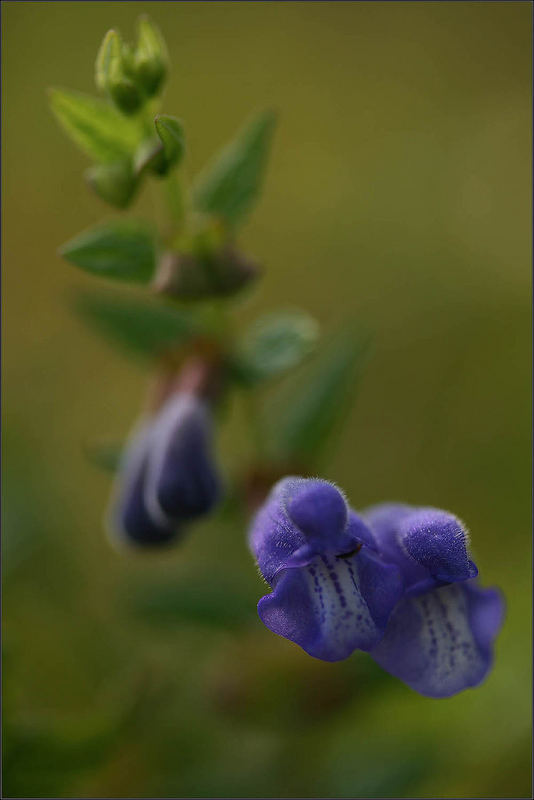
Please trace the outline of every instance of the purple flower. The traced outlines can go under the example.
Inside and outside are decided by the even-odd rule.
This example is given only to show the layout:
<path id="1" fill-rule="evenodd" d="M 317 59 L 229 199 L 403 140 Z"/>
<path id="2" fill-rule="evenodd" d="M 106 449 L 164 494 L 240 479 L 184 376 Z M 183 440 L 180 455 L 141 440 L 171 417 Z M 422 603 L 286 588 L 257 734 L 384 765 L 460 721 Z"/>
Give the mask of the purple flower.
<path id="1" fill-rule="evenodd" d="M 490 670 L 493 658 L 492 645 L 502 623 L 504 608 L 502 597 L 496 589 L 481 589 L 476 582 L 477 568 L 469 558 L 467 532 L 461 522 L 451 514 L 435 509 L 386 504 L 369 509 L 363 517 L 373 530 L 384 558 L 398 565 L 402 573 L 405 586 L 404 596 L 392 613 L 383 638 L 370 654 L 378 664 L 420 693 L 432 697 L 448 697 L 466 688 L 478 685 Z"/>
<path id="2" fill-rule="evenodd" d="M 330 662 L 348 657 L 355 649 L 367 650 L 382 667 L 422 694 L 434 697 L 445 697 L 481 682 L 492 665 L 492 644 L 502 622 L 503 602 L 496 589 L 480 589 L 474 579 L 478 571 L 469 556 L 466 529 L 456 517 L 441 510 L 388 504 L 372 508 L 359 517 L 348 506 L 341 492 L 327 481 L 291 477 L 278 482 L 253 521 L 249 540 L 262 574 L 274 591 L 261 599 L 257 609 L 264 624 L 274 632 L 298 644 L 311 655 Z"/>
<path id="3" fill-rule="evenodd" d="M 209 512 L 219 498 L 219 482 L 211 451 L 211 420 L 207 404 L 192 393 L 178 392 L 171 396 L 155 416 L 141 421 L 131 436 L 122 460 L 112 504 L 111 525 L 113 536 L 132 544 L 148 546 L 166 543 L 176 538 L 184 524 Z"/>
<path id="4" fill-rule="evenodd" d="M 334 485 L 322 480 L 295 478 L 285 478 L 277 484 L 253 522 L 250 535 L 250 544 L 264 578 L 273 587 L 273 592 L 259 600 L 258 611 L 263 623 L 274 632 L 298 644 L 312 656 L 329 661 L 335 661 L 348 657 L 355 649 L 370 650 L 382 639 L 389 615 L 401 595 L 401 576 L 398 567 L 380 560 L 372 532 L 356 514 L 349 509 L 342 493 Z"/>

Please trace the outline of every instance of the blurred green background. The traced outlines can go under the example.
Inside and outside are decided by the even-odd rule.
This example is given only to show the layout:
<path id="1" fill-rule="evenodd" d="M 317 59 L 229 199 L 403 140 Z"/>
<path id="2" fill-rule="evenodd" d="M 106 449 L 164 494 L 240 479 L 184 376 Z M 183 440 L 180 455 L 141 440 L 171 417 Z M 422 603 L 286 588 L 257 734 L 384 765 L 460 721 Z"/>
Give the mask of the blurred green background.
<path id="1" fill-rule="evenodd" d="M 531 675 L 530 424 L 531 4 L 522 2 L 359 3 L 3 2 L 3 490 L 4 794 L 8 796 L 530 797 Z M 161 556 L 120 556 L 108 544 L 101 525 L 111 480 L 84 458 L 83 445 L 102 436 L 123 438 L 137 413 L 148 376 L 86 329 L 69 310 L 69 291 L 97 283 L 57 257 L 57 246 L 110 213 L 82 182 L 87 161 L 66 138 L 47 109 L 46 88 L 55 84 L 93 93 L 93 62 L 104 31 L 113 26 L 132 38 L 137 15 L 148 10 L 168 41 L 173 69 L 162 109 L 186 121 L 192 175 L 253 111 L 275 106 L 280 118 L 264 195 L 241 240 L 266 267 L 261 288 L 236 311 L 243 322 L 280 304 L 302 306 L 318 318 L 325 332 L 353 318 L 374 332 L 375 348 L 342 438 L 325 469 L 325 476 L 340 483 L 356 508 L 388 499 L 449 508 L 467 522 L 483 582 L 504 588 L 508 618 L 498 642 L 495 669 L 482 687 L 447 700 L 428 700 L 381 672 L 364 653 L 337 664 L 321 663 L 264 629 L 254 612 L 263 588 L 244 543 L 245 525 L 222 513 L 194 529 L 184 545 Z M 244 460 L 249 444 L 237 401 L 229 407 L 219 446 L 228 471 Z M 150 213 L 153 197 L 147 187 L 134 211 Z"/>

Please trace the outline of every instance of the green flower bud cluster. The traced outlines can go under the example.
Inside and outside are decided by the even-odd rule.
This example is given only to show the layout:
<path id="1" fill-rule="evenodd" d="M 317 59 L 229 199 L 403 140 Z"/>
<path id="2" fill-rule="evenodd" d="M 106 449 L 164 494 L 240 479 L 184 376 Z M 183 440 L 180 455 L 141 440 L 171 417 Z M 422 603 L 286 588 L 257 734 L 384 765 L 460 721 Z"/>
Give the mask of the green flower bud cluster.
<path id="1" fill-rule="evenodd" d="M 198 175 L 189 189 L 173 174 L 185 156 L 185 136 L 182 124 L 176 117 L 159 112 L 159 97 L 169 67 L 166 47 L 156 26 L 145 16 L 138 22 L 138 38 L 135 46 L 128 44 L 115 29 L 109 30 L 104 37 L 96 59 L 95 78 L 97 87 L 107 98 L 101 99 L 62 89 L 51 90 L 51 107 L 67 133 L 95 162 L 84 173 L 89 186 L 102 200 L 119 209 L 128 208 L 145 179 L 152 177 L 162 179 L 171 218 L 164 236 L 120 224 L 110 228 L 107 223 L 70 242 L 64 255 L 75 264 L 98 275 L 147 283 L 153 292 L 180 301 L 198 301 L 234 295 L 254 281 L 259 272 L 256 262 L 239 251 L 235 243 L 237 227 L 247 216 L 259 194 L 275 122 L 273 112 L 264 112 L 253 118 L 240 132 Z M 137 256 L 128 265 L 125 255 L 134 253 L 141 234 L 150 238 L 150 260 L 139 270 Z"/>
<path id="2" fill-rule="evenodd" d="M 95 69 L 95 79 L 97 87 L 108 95 L 119 111 L 127 115 L 135 114 L 147 101 L 161 90 L 167 71 L 167 57 L 165 45 L 160 33 L 152 21 L 145 17 L 139 20 L 138 42 L 135 48 L 122 41 L 120 34 L 114 30 L 107 31 L 97 57 Z"/>

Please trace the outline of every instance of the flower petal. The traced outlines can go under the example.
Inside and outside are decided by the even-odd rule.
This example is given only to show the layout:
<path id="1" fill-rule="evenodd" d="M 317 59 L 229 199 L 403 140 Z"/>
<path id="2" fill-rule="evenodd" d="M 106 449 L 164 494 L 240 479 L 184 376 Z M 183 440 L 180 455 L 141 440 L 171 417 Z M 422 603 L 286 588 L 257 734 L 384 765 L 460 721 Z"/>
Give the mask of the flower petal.
<path id="1" fill-rule="evenodd" d="M 163 521 L 169 518 L 179 521 L 186 521 L 208 512 L 217 501 L 219 489 L 211 453 L 211 420 L 205 404 L 193 395 L 179 393 L 171 398 L 163 408 L 154 424 L 153 441 L 149 452 L 145 490 L 145 501 L 152 518 Z"/>
<path id="2" fill-rule="evenodd" d="M 272 583 L 275 575 L 278 571 L 288 565 L 288 560 L 307 544 L 304 534 L 288 519 L 282 499 L 286 491 L 291 491 L 293 482 L 303 480 L 292 476 L 281 480 L 274 486 L 264 504 L 257 513 L 252 522 L 249 534 L 249 544 L 263 576 L 268 583 Z"/>
<path id="3" fill-rule="evenodd" d="M 310 539 L 324 540 L 325 534 L 330 538 L 336 537 L 345 530 L 348 519 L 348 506 L 342 493 L 332 484 L 324 480 L 316 479 L 303 479 L 287 485 L 283 500 L 289 519 Z"/>
<path id="4" fill-rule="evenodd" d="M 476 576 L 477 572 L 475 565 L 470 561 L 467 551 L 467 533 L 461 522 L 450 513 L 432 508 L 421 508 L 406 516 L 400 521 L 398 535 L 404 551 L 438 580 L 450 582 L 465 580 Z"/>
<path id="5" fill-rule="evenodd" d="M 500 595 L 495 589 L 481 589 L 473 583 L 454 583 L 415 597 L 405 597 L 392 612 L 383 640 L 370 652 L 378 664 L 423 695 L 437 698 L 450 696 L 464 689 L 478 685 L 489 671 L 492 660 L 492 643 L 502 623 L 503 603 Z"/>
<path id="6" fill-rule="evenodd" d="M 168 519 L 154 520 L 148 512 L 143 499 L 143 491 L 145 480 L 147 459 L 152 437 L 152 424 L 144 422 L 140 424 L 131 436 L 123 457 L 121 467 L 117 477 L 113 499 L 109 529 L 112 540 L 116 542 L 118 537 L 120 542 L 144 546 L 158 545 L 171 541 L 177 534 L 176 526 Z"/>
<path id="7" fill-rule="evenodd" d="M 397 504 L 383 504 L 364 511 L 364 519 L 371 528 L 380 552 L 386 560 L 397 564 L 401 570 L 408 590 L 412 593 L 422 592 L 445 583 L 467 580 L 476 576 L 478 571 L 468 554 L 468 536 L 465 527 L 455 516 L 445 511 L 429 507 L 418 508 Z"/>
<path id="8" fill-rule="evenodd" d="M 350 554 L 363 544 L 375 545 L 371 531 L 355 513 L 349 510 L 343 495 L 335 486 L 326 481 L 291 476 L 280 481 L 273 488 L 267 500 L 255 517 L 250 528 L 249 542 L 264 578 L 271 584 L 279 571 L 286 568 L 306 565 L 318 554 L 327 553 L 333 556 Z"/>
<path id="9" fill-rule="evenodd" d="M 389 614 L 399 598 L 401 590 L 401 578 L 396 567 L 384 564 L 364 547 L 357 553 L 347 558 L 324 555 L 318 555 L 305 567 L 285 569 L 278 573 L 273 592 L 259 600 L 258 611 L 261 619 L 270 630 L 298 644 L 313 657 L 328 661 L 345 659 L 356 649 L 369 650 L 376 645 L 382 636 Z"/>

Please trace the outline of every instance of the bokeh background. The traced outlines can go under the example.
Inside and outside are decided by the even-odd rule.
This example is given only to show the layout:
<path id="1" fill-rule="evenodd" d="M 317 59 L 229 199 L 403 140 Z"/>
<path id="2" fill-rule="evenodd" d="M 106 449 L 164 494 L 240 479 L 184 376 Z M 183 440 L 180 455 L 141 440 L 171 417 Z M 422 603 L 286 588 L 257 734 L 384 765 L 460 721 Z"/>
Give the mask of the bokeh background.
<path id="1" fill-rule="evenodd" d="M 3 610 L 4 794 L 8 796 L 530 797 L 531 685 L 530 413 L 531 5 L 525 2 L 289 2 L 257 3 L 3 2 Z M 101 524 L 111 478 L 86 460 L 83 446 L 102 437 L 123 438 L 137 413 L 148 376 L 84 327 L 70 309 L 70 291 L 96 282 L 59 259 L 57 246 L 110 212 L 82 183 L 88 162 L 65 137 L 47 108 L 46 87 L 56 85 L 93 92 L 93 61 L 103 34 L 112 25 L 131 38 L 138 13 L 148 12 L 164 31 L 174 65 L 163 108 L 186 121 L 192 175 L 253 111 L 275 106 L 279 122 L 263 198 L 243 233 L 242 243 L 267 266 L 261 288 L 235 311 L 243 322 L 280 304 L 301 306 L 316 316 L 325 331 L 355 319 L 374 334 L 374 350 L 342 436 L 323 473 L 344 487 L 355 508 L 388 499 L 450 508 L 468 523 L 483 582 L 503 587 L 508 617 L 498 642 L 495 669 L 483 686 L 445 701 L 422 698 L 357 654 L 341 664 L 322 664 L 263 628 L 254 612 L 263 588 L 244 543 L 244 524 L 222 513 L 196 528 L 182 546 L 161 556 L 120 556 L 108 544 Z M 249 445 L 238 403 L 230 404 L 221 435 L 220 450 L 229 471 L 245 459 Z M 146 190 L 134 211 L 151 213 L 152 195 Z"/>

